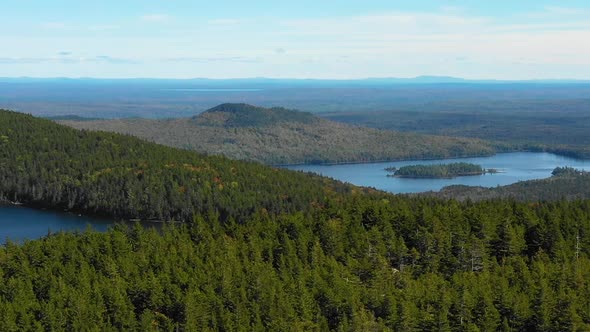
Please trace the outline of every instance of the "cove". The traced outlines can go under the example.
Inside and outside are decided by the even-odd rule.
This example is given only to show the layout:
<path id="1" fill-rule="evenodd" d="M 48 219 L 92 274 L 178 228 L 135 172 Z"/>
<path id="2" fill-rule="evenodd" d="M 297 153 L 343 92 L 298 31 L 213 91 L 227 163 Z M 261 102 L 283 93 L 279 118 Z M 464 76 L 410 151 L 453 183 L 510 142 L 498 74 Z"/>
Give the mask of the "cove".
<path id="1" fill-rule="evenodd" d="M 86 216 L 65 212 L 50 210 L 41 210 L 23 206 L 5 205 L 0 204 L 0 245 L 6 243 L 8 239 L 13 242 L 19 242 L 41 238 L 51 233 L 56 233 L 62 231 L 83 231 L 89 228 L 95 231 L 105 232 L 111 227 L 115 225 L 115 221 L 109 219 Z M 158 229 L 163 226 L 161 223 L 151 222 L 140 222 L 143 227 L 154 227 Z"/>
<path id="2" fill-rule="evenodd" d="M 502 153 L 486 157 L 460 158 L 433 160 L 417 160 L 390 162 L 331 165 L 301 165 L 285 166 L 289 169 L 307 172 L 312 172 L 356 185 L 370 187 L 394 193 L 413 193 L 439 190 L 446 186 L 458 184 L 473 186 L 492 187 L 507 185 L 521 181 L 548 178 L 555 167 L 561 167 L 568 166 L 583 170 L 590 171 L 590 160 L 582 160 L 565 157 L 549 153 L 523 152 Z M 466 162 L 480 165 L 487 169 L 497 169 L 500 173 L 475 176 L 458 177 L 450 179 L 422 179 L 387 177 L 388 172 L 384 168 L 412 165 L 444 164 L 455 162 Z"/>

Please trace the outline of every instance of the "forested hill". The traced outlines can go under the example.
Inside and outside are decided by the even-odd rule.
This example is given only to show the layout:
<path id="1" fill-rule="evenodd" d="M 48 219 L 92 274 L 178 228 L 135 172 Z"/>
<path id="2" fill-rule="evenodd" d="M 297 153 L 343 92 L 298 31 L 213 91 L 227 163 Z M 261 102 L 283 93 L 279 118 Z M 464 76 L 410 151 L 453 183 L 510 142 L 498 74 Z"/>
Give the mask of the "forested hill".
<path id="1" fill-rule="evenodd" d="M 119 217 L 164 220 L 191 220 L 195 213 L 220 214 L 221 219 L 239 219 L 257 212 L 276 214 L 292 211 L 307 210 L 311 204 L 322 204 L 331 192 L 347 191 L 353 188 L 318 176 L 271 168 L 255 163 L 235 161 L 215 156 L 207 157 L 194 152 L 177 149 L 146 142 L 134 137 L 112 133 L 81 131 L 46 120 L 18 113 L 0 110 L 0 199 L 23 202 Z"/>
<path id="2" fill-rule="evenodd" d="M 230 128 L 249 127 L 265 127 L 281 123 L 289 123 L 310 124 L 320 119 L 310 113 L 291 110 L 279 107 L 271 108 L 267 108 L 259 107 L 247 104 L 227 104 L 222 104 L 210 109 L 205 112 L 193 117 L 194 122 L 199 125 Z"/>
<path id="3" fill-rule="evenodd" d="M 92 121 L 61 121 L 66 125 L 81 129 L 101 130 L 128 134 L 169 146 L 193 150 L 209 154 L 221 154 L 233 159 L 257 161 L 269 164 L 363 162 L 389 160 L 443 158 L 492 154 L 497 150 L 490 143 L 477 139 L 422 135 L 352 126 L 323 119 L 308 113 L 278 108 L 263 108 L 245 104 L 222 104 L 194 117 L 167 120 L 127 119 Z"/>
<path id="4" fill-rule="evenodd" d="M 551 201 L 585 199 L 590 199 L 590 173 L 577 171 L 567 168 L 557 168 L 552 177 L 546 179 L 523 181 L 508 185 L 489 188 L 459 185 L 448 186 L 437 192 L 431 192 L 420 194 L 421 195 L 433 196 L 446 199 L 467 200 L 475 201 L 497 199 L 508 199 L 527 202 L 536 201 Z"/>

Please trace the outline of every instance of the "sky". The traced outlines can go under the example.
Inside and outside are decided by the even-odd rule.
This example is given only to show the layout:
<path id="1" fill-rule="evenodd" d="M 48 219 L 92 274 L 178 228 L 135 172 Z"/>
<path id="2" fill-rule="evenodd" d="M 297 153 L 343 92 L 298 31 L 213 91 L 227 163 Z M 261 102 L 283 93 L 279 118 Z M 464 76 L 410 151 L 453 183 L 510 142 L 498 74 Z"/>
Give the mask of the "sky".
<path id="1" fill-rule="evenodd" d="M 590 1 L 498 0 L 443 1 L 349 0 L 248 1 L 122 0 L 82 1 L 0 0 L 0 77 L 7 77 L 186 78 L 245 78 L 249 77 L 347 79 L 382 77 L 451 76 L 472 79 L 522 80 L 527 79 L 590 79 Z"/>

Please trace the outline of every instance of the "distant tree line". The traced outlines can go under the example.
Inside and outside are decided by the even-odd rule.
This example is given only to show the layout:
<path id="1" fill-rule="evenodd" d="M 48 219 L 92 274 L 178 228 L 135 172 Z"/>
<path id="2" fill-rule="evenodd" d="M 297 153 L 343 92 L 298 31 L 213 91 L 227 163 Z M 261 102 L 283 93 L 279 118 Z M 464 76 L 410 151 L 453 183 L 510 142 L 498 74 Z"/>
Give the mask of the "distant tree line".
<path id="1" fill-rule="evenodd" d="M 588 129 L 590 125 L 590 118 L 587 113 L 588 99 L 567 97 L 557 100 L 551 100 L 543 98 L 532 98 L 524 101 L 520 97 L 504 100 L 484 101 L 476 97 L 465 98 L 462 96 L 455 100 L 435 106 L 437 102 L 426 105 L 422 103 L 404 109 L 376 111 L 333 112 L 325 115 L 329 119 L 368 127 L 424 134 L 458 137 L 480 138 L 494 143 L 499 151 L 522 151 L 549 152 L 575 158 L 590 159 L 590 137 Z M 570 86 L 564 90 L 571 91 L 576 88 Z M 545 95 L 553 92 L 545 91 Z"/>

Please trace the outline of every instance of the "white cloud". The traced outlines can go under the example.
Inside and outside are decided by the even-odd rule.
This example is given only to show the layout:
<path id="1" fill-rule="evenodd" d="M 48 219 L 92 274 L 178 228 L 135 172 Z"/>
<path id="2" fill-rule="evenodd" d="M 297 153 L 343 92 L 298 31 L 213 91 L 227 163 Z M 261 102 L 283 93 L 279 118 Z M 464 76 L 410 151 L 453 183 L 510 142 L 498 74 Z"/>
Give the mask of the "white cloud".
<path id="1" fill-rule="evenodd" d="M 30 38 L 4 37 L 3 44 L 6 50 L 0 59 L 0 64 L 23 64 L 18 69 L 7 65 L 2 69 L 32 71 L 26 64 L 51 62 L 56 66 L 38 65 L 56 71 L 60 68 L 74 68 L 73 62 L 84 68 L 91 68 L 101 75 L 106 75 L 110 67 L 114 76 L 130 73 L 137 76 L 222 77 L 266 76 L 336 78 L 436 75 L 461 76 L 471 78 L 499 78 L 556 77 L 590 78 L 590 21 L 575 8 L 548 7 L 536 12 L 544 15 L 521 14 L 510 18 L 475 16 L 459 8 L 443 8 L 436 12 L 393 12 L 340 17 L 289 19 L 265 17 L 256 20 L 226 18 L 186 21 L 163 14 L 149 14 L 142 17 L 143 22 L 163 22 L 174 20 L 174 24 L 143 26 L 139 29 L 131 23 L 122 23 L 117 34 L 102 33 L 90 34 L 88 29 L 97 31 L 115 29 L 119 26 L 80 26 L 78 30 L 68 24 L 68 33 L 54 33 Z M 56 54 L 63 50 L 73 50 L 90 56 L 63 55 L 43 58 L 43 54 Z M 126 63 L 138 64 L 133 66 L 114 66 Z M 113 56 L 95 56 L 104 52 Z M 90 43 L 88 35 L 93 35 Z"/>
<path id="2" fill-rule="evenodd" d="M 563 6 L 545 6 L 538 10 L 523 14 L 522 15 L 523 18 L 528 19 L 543 21 L 547 23 L 552 22 L 558 22 L 565 23 L 572 20 L 581 21 L 587 21 L 587 19 L 590 14 L 590 9 L 588 8 L 567 7 Z"/>
<path id="3" fill-rule="evenodd" d="M 523 58 L 535 63 L 590 64 L 590 21 L 569 21 L 543 24 L 537 23 L 506 24 L 490 18 L 426 13 L 391 13 L 386 15 L 371 15 L 341 18 L 302 20 L 291 20 L 283 22 L 285 29 L 281 32 L 292 40 L 305 40 L 297 45 L 287 45 L 292 52 L 307 56 L 324 56 L 326 62 L 337 55 L 345 54 L 360 59 L 371 59 L 385 64 L 419 59 L 435 62 L 440 59 L 463 57 L 483 61 L 494 59 L 502 59 L 507 62 Z"/>
<path id="4" fill-rule="evenodd" d="M 298 34 L 313 35 L 320 35 L 346 36 L 350 34 L 356 35 L 385 34 L 415 35 L 424 34 L 438 34 L 446 32 L 460 32 L 469 31 L 469 29 L 478 28 L 490 22 L 490 18 L 480 17 L 471 17 L 447 14 L 400 12 L 393 12 L 384 14 L 331 18 L 286 20 L 280 23 L 285 27 Z"/>
<path id="5" fill-rule="evenodd" d="M 257 63 L 263 60 L 259 57 L 234 56 L 205 56 L 201 57 L 183 57 L 163 58 L 159 60 L 169 62 L 180 62 L 199 63 L 222 62 L 227 62 L 250 63 Z"/>
<path id="6" fill-rule="evenodd" d="M 549 14 L 568 15 L 583 15 L 588 13 L 588 9 L 576 8 L 557 6 L 544 6 L 544 11 Z"/>
<path id="7" fill-rule="evenodd" d="M 132 64 L 139 63 L 137 60 L 124 58 L 113 57 L 104 55 L 92 56 L 80 56 L 74 55 L 70 52 L 59 52 L 56 56 L 44 57 L 0 57 L 0 64 L 38 64 L 43 63 L 66 64 L 95 63 L 124 64 Z"/>

